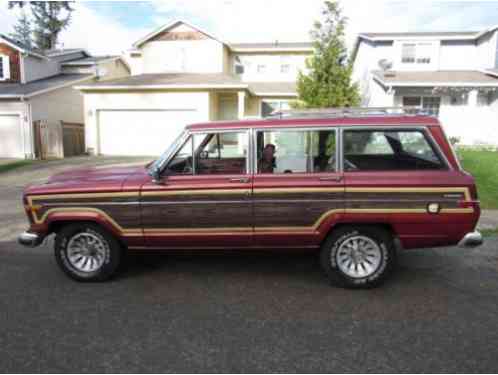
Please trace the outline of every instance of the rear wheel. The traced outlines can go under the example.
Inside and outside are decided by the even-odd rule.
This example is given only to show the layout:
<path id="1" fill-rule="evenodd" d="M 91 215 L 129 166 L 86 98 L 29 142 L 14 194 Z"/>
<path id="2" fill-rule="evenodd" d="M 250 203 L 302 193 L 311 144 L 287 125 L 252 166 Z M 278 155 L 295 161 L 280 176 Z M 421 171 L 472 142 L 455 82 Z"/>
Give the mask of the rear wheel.
<path id="1" fill-rule="evenodd" d="M 358 226 L 350 226 L 340 228 L 331 233 L 322 246 L 320 256 L 321 266 L 332 283 L 339 286 L 350 288 L 370 288 L 380 285 L 390 274 L 394 268 L 396 260 L 396 254 L 392 236 L 388 231 L 380 227 Z"/>
<path id="2" fill-rule="evenodd" d="M 57 234 L 54 247 L 55 256 L 58 264 L 67 275 L 78 281 L 103 281 L 108 279 L 114 275 L 121 261 L 122 249 L 118 241 L 109 233 L 99 226 L 91 223 L 75 223 L 63 227 Z"/>

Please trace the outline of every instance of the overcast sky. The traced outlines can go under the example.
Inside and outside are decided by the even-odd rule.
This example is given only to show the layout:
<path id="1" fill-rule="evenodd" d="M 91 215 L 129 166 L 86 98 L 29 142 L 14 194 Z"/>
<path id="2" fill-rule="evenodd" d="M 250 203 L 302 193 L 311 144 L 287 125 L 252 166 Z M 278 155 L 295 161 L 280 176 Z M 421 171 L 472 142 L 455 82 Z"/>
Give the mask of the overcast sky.
<path id="1" fill-rule="evenodd" d="M 69 29 L 61 34 L 61 40 L 66 48 L 73 47 L 83 47 L 95 54 L 117 54 L 124 50 L 129 49 L 134 42 L 149 32 L 160 26 L 180 18 L 195 24 L 223 40 L 230 42 L 309 41 L 309 33 L 314 21 L 320 17 L 320 12 L 323 6 L 323 0 L 160 0 L 156 1 L 79 1 L 74 5 L 75 9 L 73 21 Z M 431 1 L 421 0 L 401 1 L 379 0 L 342 0 L 341 5 L 345 14 L 349 19 L 347 34 L 348 45 L 352 44 L 358 32 L 391 31 L 466 31 L 481 30 L 498 24 L 498 1 Z M 0 1 L 0 33 L 9 33 L 15 21 L 17 11 L 8 10 L 6 1 Z"/>

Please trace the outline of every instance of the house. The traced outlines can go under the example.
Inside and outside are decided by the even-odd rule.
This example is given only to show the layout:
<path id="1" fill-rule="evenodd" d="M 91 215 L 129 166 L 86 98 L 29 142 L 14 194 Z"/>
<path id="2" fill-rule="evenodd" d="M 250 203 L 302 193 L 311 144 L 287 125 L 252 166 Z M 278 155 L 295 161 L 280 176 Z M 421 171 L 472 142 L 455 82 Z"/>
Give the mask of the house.
<path id="1" fill-rule="evenodd" d="M 129 69 L 123 60 L 119 57 L 108 56 L 96 57 L 81 49 L 72 49 L 41 51 L 29 48 L 17 41 L 0 34 L 0 158 L 33 158 L 40 155 L 44 148 L 48 151 L 46 156 L 60 157 L 64 155 L 61 122 L 80 124 L 84 123 L 83 112 L 83 99 L 81 93 L 73 88 L 74 85 L 129 75 Z"/>
<path id="2" fill-rule="evenodd" d="M 498 26 L 479 32 L 424 32 L 402 33 L 363 33 L 357 37 L 352 56 L 354 62 L 353 79 L 359 83 L 363 105 L 372 107 L 409 106 L 419 107 L 440 118 L 449 136 L 458 138 L 461 144 L 498 144 Z"/>
<path id="3" fill-rule="evenodd" d="M 122 79 L 76 86 L 84 93 L 86 144 L 89 152 L 107 155 L 160 155 L 187 124 L 201 121 L 238 119 L 268 115 L 275 110 L 288 108 L 290 100 L 296 99 L 296 80 L 299 70 L 305 70 L 305 60 L 312 52 L 312 43 L 229 43 L 185 21 L 175 21 L 157 29 L 137 41 L 126 55 L 131 69 L 131 76 Z"/>

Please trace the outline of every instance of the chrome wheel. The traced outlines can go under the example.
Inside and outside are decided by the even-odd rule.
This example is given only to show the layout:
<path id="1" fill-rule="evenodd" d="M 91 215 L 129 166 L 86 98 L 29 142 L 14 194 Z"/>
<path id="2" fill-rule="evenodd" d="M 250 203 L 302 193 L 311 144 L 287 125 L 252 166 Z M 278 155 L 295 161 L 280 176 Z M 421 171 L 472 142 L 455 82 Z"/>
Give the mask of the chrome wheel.
<path id="1" fill-rule="evenodd" d="M 67 257 L 72 267 L 74 267 L 77 271 L 90 273 L 95 271 L 102 267 L 104 263 L 109 250 L 107 243 L 101 237 L 94 233 L 88 232 L 83 232 L 75 235 L 71 238 L 67 246 Z"/>
<path id="2" fill-rule="evenodd" d="M 349 237 L 343 242 L 341 244 L 336 254 L 336 260 L 338 268 L 346 275 L 353 278 L 365 278 L 375 273 L 381 264 L 382 256 L 381 250 L 378 244 L 369 237 L 359 235 L 357 236 Z"/>

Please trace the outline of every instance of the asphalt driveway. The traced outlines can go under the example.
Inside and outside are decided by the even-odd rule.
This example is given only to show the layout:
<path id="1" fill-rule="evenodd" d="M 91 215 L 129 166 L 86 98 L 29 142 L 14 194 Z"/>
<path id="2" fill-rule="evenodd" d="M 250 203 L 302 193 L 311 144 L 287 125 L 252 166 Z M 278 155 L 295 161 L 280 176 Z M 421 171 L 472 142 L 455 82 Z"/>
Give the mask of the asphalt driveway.
<path id="1" fill-rule="evenodd" d="M 26 167 L 0 176 L 0 211 L 3 215 L 0 230 L 0 372 L 338 372 L 496 372 L 498 362 L 498 239 L 489 237 L 484 246 L 473 250 L 453 248 L 407 251 L 400 256 L 400 268 L 393 279 L 381 288 L 368 291 L 353 291 L 334 288 L 328 285 L 321 273 L 315 256 L 306 254 L 246 253 L 133 254 L 119 278 L 104 284 L 78 284 L 65 277 L 57 267 L 49 247 L 26 249 L 15 244 L 15 238 L 26 226 L 20 199 L 21 188 L 28 182 L 42 180 L 49 174 L 78 165 L 144 162 L 136 159 L 79 158 Z"/>

